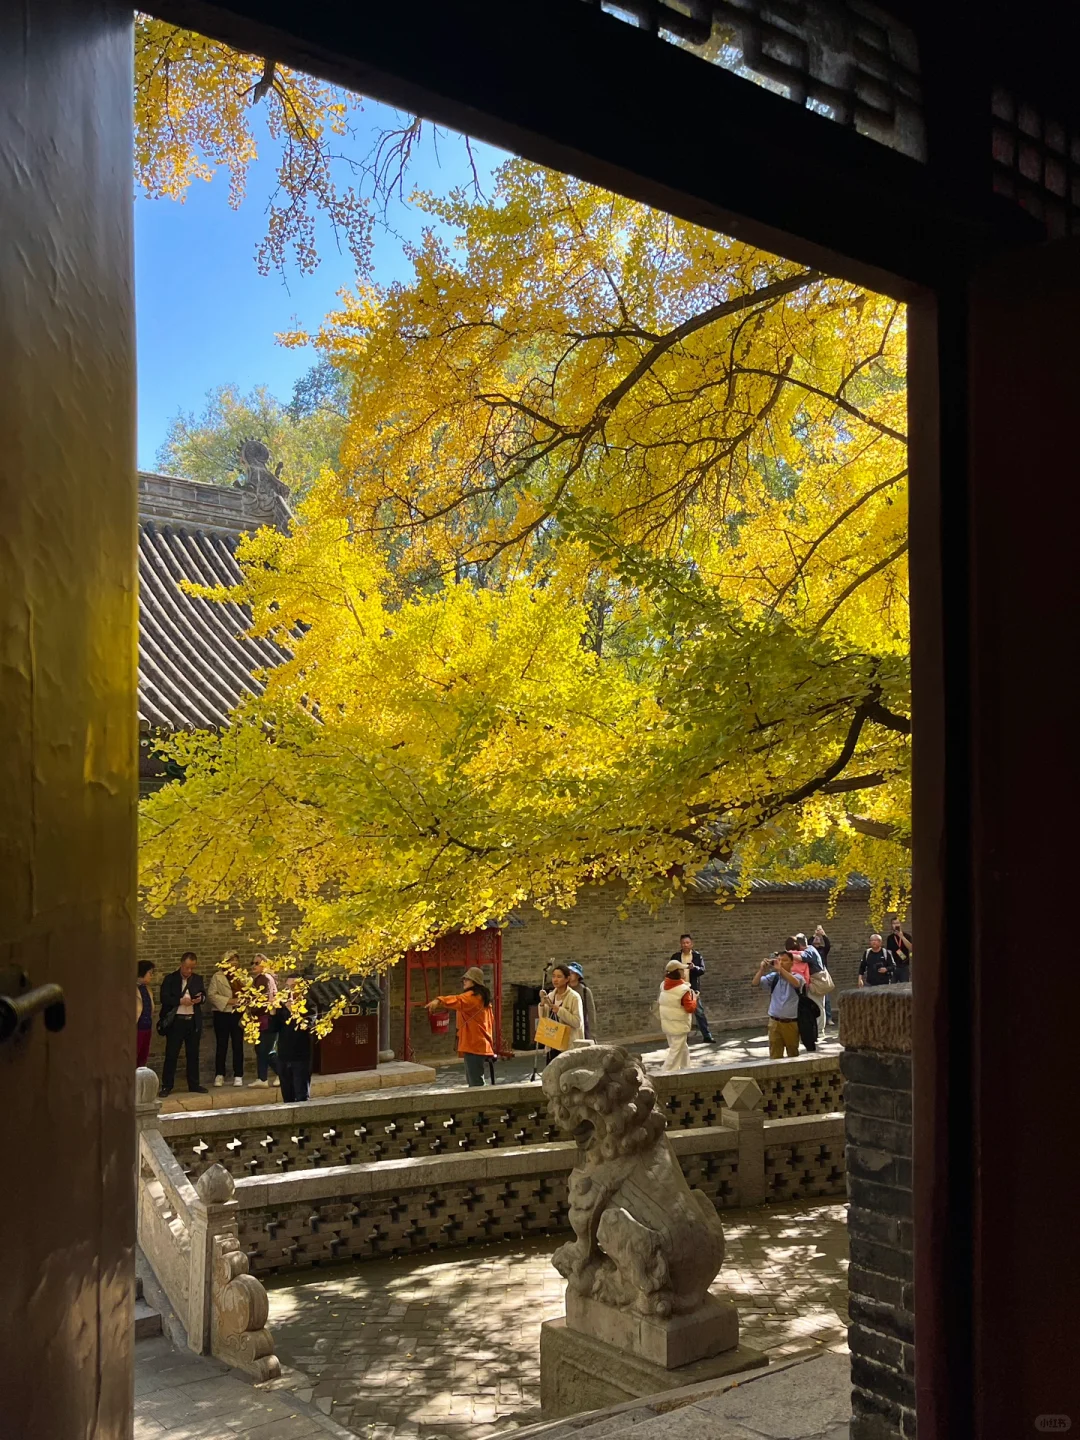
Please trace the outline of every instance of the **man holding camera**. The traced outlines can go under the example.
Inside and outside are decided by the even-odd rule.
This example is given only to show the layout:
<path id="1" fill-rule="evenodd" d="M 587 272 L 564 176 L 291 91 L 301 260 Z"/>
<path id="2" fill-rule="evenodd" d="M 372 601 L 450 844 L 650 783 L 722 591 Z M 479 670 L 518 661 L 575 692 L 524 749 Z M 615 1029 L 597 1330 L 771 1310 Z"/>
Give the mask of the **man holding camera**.
<path id="1" fill-rule="evenodd" d="M 768 1033 L 770 1058 L 797 1057 L 799 1048 L 798 1014 L 800 993 L 806 984 L 803 977 L 792 970 L 793 957 L 790 951 L 781 951 L 762 961 L 751 983 L 753 988 L 765 988 L 771 992 L 768 1010 Z"/>

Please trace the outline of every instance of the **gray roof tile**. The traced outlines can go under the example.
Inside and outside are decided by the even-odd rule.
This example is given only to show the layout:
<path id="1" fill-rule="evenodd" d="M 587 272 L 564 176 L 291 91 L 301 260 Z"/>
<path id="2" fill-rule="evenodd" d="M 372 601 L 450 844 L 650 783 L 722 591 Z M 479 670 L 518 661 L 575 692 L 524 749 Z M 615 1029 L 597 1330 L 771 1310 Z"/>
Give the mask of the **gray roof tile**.
<path id="1" fill-rule="evenodd" d="M 206 585 L 233 585 L 243 578 L 234 554 L 241 526 L 252 529 L 269 518 L 244 509 L 233 491 L 169 477 L 140 476 L 139 571 L 139 720 L 148 728 L 160 731 L 218 728 L 225 724 L 230 710 L 246 693 L 259 694 L 263 688 L 252 672 L 279 664 L 287 656 L 273 643 L 245 635 L 251 617 L 247 607 L 210 601 L 187 595 L 179 586 L 185 580 Z"/>

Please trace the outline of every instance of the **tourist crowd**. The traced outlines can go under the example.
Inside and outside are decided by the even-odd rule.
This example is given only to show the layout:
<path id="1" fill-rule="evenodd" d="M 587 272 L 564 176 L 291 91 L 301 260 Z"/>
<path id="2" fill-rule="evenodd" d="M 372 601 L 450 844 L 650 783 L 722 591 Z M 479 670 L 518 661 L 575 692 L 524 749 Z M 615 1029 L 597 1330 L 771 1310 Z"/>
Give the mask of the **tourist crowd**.
<path id="1" fill-rule="evenodd" d="M 178 968 L 162 978 L 156 1010 L 156 1030 L 165 1040 L 160 1093 L 164 1098 L 172 1092 L 180 1055 L 184 1054 L 188 1092 L 208 1094 L 199 1074 L 205 1012 L 210 1016 L 215 1045 L 215 1086 L 224 1086 L 230 1058 L 233 1085 L 244 1086 L 245 1015 L 253 1016 L 259 1035 L 254 1047 L 255 1078 L 250 1087 L 280 1087 L 285 1102 L 308 1100 L 314 1048 L 314 1011 L 297 975 L 285 976 L 280 985 L 265 954 L 256 955 L 247 973 L 236 951 L 227 952 L 206 985 L 197 970 L 197 955 L 189 950 L 182 956 Z M 150 960 L 142 960 L 137 969 L 137 1065 L 147 1065 L 155 1021 L 155 1006 L 151 987 L 156 968 Z"/>
<path id="2" fill-rule="evenodd" d="M 826 965 L 832 943 L 820 924 L 809 940 L 804 932 L 786 938 L 784 947 L 761 961 L 750 985 L 769 991 L 767 1018 L 770 1057 L 796 1056 L 800 1050 L 815 1051 L 821 1029 L 833 1022 L 831 994 L 836 987 Z M 660 1024 L 669 1046 L 662 1070 L 678 1070 L 689 1064 L 688 1041 L 695 1019 L 704 1043 L 714 1043 L 700 989 L 706 963 L 688 933 L 680 937 L 680 948 L 667 962 L 659 996 Z M 887 938 L 873 932 L 859 966 L 858 986 L 904 983 L 911 979 L 912 937 L 896 919 Z"/>
<path id="3" fill-rule="evenodd" d="M 314 1048 L 313 1013 L 298 976 L 290 975 L 279 985 L 266 956 L 257 954 L 247 975 L 236 951 L 227 953 L 206 986 L 197 971 L 197 956 L 186 951 L 177 969 L 162 979 L 157 1010 L 157 1032 L 166 1039 L 160 1095 L 171 1093 L 181 1050 L 185 1056 L 188 1091 L 208 1094 L 200 1079 L 200 1051 L 204 1010 L 210 1014 L 215 1044 L 215 1086 L 224 1086 L 230 1058 L 234 1086 L 244 1085 L 245 1016 L 254 1016 L 258 1029 L 253 1087 L 279 1086 L 285 1102 L 308 1099 Z M 783 948 L 761 961 L 750 985 L 769 992 L 767 1019 L 770 1057 L 777 1058 L 815 1050 L 821 1030 L 833 1022 L 831 994 L 835 987 L 827 964 L 832 942 L 819 924 L 810 939 L 801 932 L 786 938 Z M 657 1001 L 658 1019 L 669 1048 L 661 1069 L 672 1072 L 689 1065 L 689 1041 L 695 1022 L 704 1044 L 715 1044 L 701 988 L 707 964 L 686 932 L 666 963 Z M 597 1003 L 580 963 L 550 965 L 538 993 L 538 1045 L 543 1045 L 547 1060 L 574 1044 L 598 1039 Z M 484 1086 L 486 1070 L 495 1084 L 493 997 L 483 970 L 475 965 L 464 972 L 461 993 L 434 997 L 427 1010 L 452 1011 L 457 1016 L 456 1044 L 468 1086 Z M 908 982 L 911 977 L 912 938 L 897 919 L 886 937 L 872 932 L 857 973 L 859 987 Z M 154 965 L 145 959 L 137 965 L 137 1064 L 147 1064 L 156 1010 L 151 990 Z"/>

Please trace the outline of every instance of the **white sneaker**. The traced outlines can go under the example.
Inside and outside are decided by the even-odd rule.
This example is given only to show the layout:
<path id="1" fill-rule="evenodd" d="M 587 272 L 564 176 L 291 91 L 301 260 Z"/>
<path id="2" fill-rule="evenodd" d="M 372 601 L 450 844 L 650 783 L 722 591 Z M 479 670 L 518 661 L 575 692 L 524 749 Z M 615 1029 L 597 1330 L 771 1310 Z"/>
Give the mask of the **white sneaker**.
<path id="1" fill-rule="evenodd" d="M 273 1075 L 268 1084 L 272 1087 L 280 1087 L 280 1079 L 278 1075 Z"/>
<path id="2" fill-rule="evenodd" d="M 269 1088 L 268 1080 L 257 1079 L 250 1083 L 250 1088 Z"/>
<path id="3" fill-rule="evenodd" d="M 216 1088 L 217 1087 L 223 1086 L 225 1082 L 225 1076 L 218 1074 L 220 1075 L 215 1076 L 214 1084 Z"/>
<path id="4" fill-rule="evenodd" d="M 234 1086 L 244 1086 L 244 1081 L 242 1077 L 235 1077 L 233 1082 Z"/>

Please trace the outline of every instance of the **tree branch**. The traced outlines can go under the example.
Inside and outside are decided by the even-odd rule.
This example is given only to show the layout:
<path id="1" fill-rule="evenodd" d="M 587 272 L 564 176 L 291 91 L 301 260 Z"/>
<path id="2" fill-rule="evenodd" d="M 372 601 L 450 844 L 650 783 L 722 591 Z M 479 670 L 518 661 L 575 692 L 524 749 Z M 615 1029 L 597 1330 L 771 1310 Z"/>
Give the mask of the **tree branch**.
<path id="1" fill-rule="evenodd" d="M 910 735 L 912 729 L 910 717 L 898 714 L 889 710 L 877 697 L 873 697 L 868 702 L 869 717 L 874 723 L 901 734 Z"/>
<path id="2" fill-rule="evenodd" d="M 878 821 L 865 817 L 856 816 L 849 813 L 845 817 L 848 824 L 858 833 L 880 840 L 896 840 L 906 848 L 910 848 L 911 842 L 907 837 L 899 838 L 897 834 L 897 827 L 890 822 Z"/>
<path id="3" fill-rule="evenodd" d="M 817 636 L 828 622 L 851 595 L 865 583 L 904 555 L 909 547 L 906 537 L 899 546 L 849 583 L 825 612 L 815 627 L 813 634 Z"/>
<path id="4" fill-rule="evenodd" d="M 828 795 L 832 795 L 874 788 L 883 784 L 886 778 L 883 772 L 879 771 L 864 775 L 837 779 L 826 783 L 820 787 L 819 793 Z"/>

